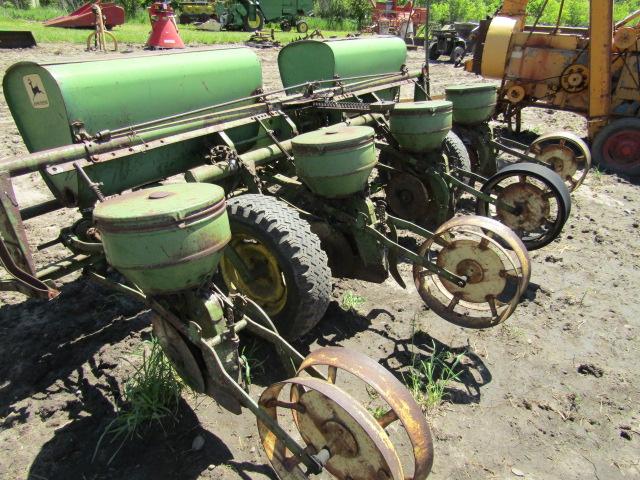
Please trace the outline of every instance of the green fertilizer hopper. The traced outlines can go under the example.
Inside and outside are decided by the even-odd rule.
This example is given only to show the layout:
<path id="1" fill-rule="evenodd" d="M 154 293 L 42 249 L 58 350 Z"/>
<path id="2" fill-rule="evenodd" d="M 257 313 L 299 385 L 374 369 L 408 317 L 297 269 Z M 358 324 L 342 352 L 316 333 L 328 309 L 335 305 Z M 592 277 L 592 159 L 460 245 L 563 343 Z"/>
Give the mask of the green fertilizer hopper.
<path id="1" fill-rule="evenodd" d="M 406 44 L 397 36 L 352 39 L 306 40 L 292 43 L 281 50 L 278 56 L 278 66 L 283 85 L 289 93 L 302 92 L 305 83 L 332 79 L 335 83 L 353 83 L 364 80 L 362 77 L 373 78 L 377 76 L 394 75 L 401 71 L 406 61 Z M 392 98 L 394 90 L 379 89 L 378 95 L 386 99 Z"/>

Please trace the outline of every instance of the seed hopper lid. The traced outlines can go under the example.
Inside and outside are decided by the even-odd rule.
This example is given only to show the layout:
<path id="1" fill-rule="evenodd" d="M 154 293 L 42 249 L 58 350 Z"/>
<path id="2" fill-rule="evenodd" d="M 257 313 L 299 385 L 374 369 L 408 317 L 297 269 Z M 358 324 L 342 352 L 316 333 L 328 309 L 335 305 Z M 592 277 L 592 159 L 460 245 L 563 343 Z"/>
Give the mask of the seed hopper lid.
<path id="1" fill-rule="evenodd" d="M 445 91 L 448 95 L 450 93 L 457 94 L 471 93 L 484 92 L 497 92 L 497 86 L 493 84 L 487 83 L 475 83 L 473 84 L 469 84 L 453 85 L 446 87 Z"/>
<path id="2" fill-rule="evenodd" d="M 310 149 L 326 151 L 358 146 L 362 144 L 373 142 L 375 132 L 373 128 L 366 126 L 341 126 L 339 127 L 330 127 L 317 130 L 300 135 L 294 138 L 292 142 L 294 150 Z"/>
<path id="3" fill-rule="evenodd" d="M 166 185 L 144 189 L 111 198 L 97 205 L 94 211 L 94 216 L 100 229 L 111 229 L 117 227 L 133 229 L 158 228 L 174 225 L 186 220 L 194 220 L 218 214 L 225 209 L 224 198 L 224 191 L 220 186 L 204 183 L 184 183 Z"/>
<path id="4" fill-rule="evenodd" d="M 453 107 L 451 102 L 446 100 L 434 100 L 430 101 L 406 102 L 397 103 L 392 112 L 392 115 L 409 115 L 427 113 L 442 113 L 451 112 Z"/>

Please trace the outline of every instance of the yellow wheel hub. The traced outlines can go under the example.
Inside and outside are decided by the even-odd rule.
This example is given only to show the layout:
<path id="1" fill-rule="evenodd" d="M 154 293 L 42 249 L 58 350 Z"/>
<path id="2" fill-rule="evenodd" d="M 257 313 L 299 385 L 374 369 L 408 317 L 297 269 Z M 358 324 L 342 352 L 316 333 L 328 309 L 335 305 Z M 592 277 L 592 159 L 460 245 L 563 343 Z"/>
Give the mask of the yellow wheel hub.
<path id="1" fill-rule="evenodd" d="M 221 272 L 224 280 L 229 290 L 238 292 L 247 296 L 259 305 L 270 316 L 280 313 L 283 309 L 287 300 L 287 289 L 282 272 L 274 255 L 261 243 L 250 235 L 236 234 L 232 238 L 228 248 L 233 248 L 238 256 L 243 262 L 246 269 L 246 276 L 241 275 L 229 258 L 225 255 L 221 262 Z"/>
<path id="2" fill-rule="evenodd" d="M 260 18 L 257 14 L 255 20 L 251 20 L 248 16 L 247 19 L 247 23 L 250 28 L 254 29 L 258 29 L 260 25 Z"/>

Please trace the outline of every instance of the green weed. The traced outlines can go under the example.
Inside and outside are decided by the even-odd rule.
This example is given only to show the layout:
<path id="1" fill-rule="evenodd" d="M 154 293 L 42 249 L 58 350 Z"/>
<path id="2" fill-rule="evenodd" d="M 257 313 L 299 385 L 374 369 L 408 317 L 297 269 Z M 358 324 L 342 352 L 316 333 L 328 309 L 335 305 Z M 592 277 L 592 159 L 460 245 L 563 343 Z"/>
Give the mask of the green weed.
<path id="1" fill-rule="evenodd" d="M 111 443 L 120 440 L 120 444 L 107 463 L 111 463 L 124 444 L 135 436 L 140 436 L 142 430 L 155 422 L 161 424 L 167 420 L 176 420 L 179 402 L 182 392 L 186 386 L 179 377 L 162 350 L 158 340 L 154 337 L 151 341 L 146 343 L 149 348 L 143 349 L 141 365 L 136 369 L 131 377 L 125 382 L 123 390 L 123 402 L 115 417 L 106 427 L 99 439 L 93 456 L 93 460 L 107 435 L 111 436 Z"/>
<path id="2" fill-rule="evenodd" d="M 408 372 L 402 374 L 404 382 L 409 389 L 417 403 L 426 411 L 432 410 L 442 403 L 445 399 L 447 386 L 451 383 L 459 380 L 460 372 L 455 371 L 465 352 L 455 355 L 447 350 L 437 350 L 434 343 L 433 348 L 433 353 L 429 359 L 420 359 L 415 353 L 412 358 L 412 364 L 409 368 Z"/>
<path id="3" fill-rule="evenodd" d="M 375 407 L 369 407 L 368 409 L 375 419 L 379 419 L 387 412 L 388 408 L 385 408 L 381 406 L 377 406 Z"/>
<path id="4" fill-rule="evenodd" d="M 255 342 L 241 348 L 240 357 L 242 363 L 244 380 L 247 386 L 252 385 L 252 377 L 254 373 L 263 374 L 264 372 L 264 365 L 267 360 L 258 360 L 260 353 L 258 350 L 258 346 Z"/>
<path id="5" fill-rule="evenodd" d="M 342 298 L 341 305 L 342 309 L 347 311 L 356 310 L 359 306 L 363 305 L 366 301 L 365 297 L 358 295 L 351 291 L 347 291 Z"/>

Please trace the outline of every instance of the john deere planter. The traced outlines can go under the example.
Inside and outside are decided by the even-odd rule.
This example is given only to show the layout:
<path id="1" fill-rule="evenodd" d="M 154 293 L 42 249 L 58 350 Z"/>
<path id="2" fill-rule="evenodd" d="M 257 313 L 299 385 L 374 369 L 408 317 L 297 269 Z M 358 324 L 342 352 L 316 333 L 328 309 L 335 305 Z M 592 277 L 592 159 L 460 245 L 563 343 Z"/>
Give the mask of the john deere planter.
<path id="1" fill-rule="evenodd" d="M 450 322 L 470 328 L 488 328 L 508 319 L 528 285 L 531 270 L 525 243 L 537 248 L 557 237 L 569 212 L 569 198 L 561 178 L 547 168 L 517 164 L 486 178 L 471 171 L 467 150 L 451 129 L 456 117 L 455 103 L 426 99 L 423 71 L 410 72 L 405 68 L 406 46 L 398 37 L 298 42 L 284 48 L 278 59 L 284 90 L 263 92 L 260 63 L 251 49 L 236 48 L 64 64 L 18 63 L 9 69 L 2 83 L 7 102 L 30 154 L 0 160 L 0 258 L 9 275 L 0 286 L 34 296 L 56 296 L 55 280 L 80 269 L 92 278 L 143 299 L 155 311 L 154 331 L 182 376 L 196 390 L 208 393 L 233 412 L 247 406 L 255 416 L 268 458 L 281 478 L 296 478 L 325 468 L 337 478 L 406 478 L 406 473 L 383 428 L 397 418 L 407 431 L 415 456 L 414 479 L 426 478 L 433 458 L 427 424 L 401 385 L 375 363 L 343 350 L 314 352 L 305 360 L 286 342 L 306 334 L 323 316 L 330 298 L 331 275 L 380 283 L 390 276 L 405 287 L 397 265 L 401 258 L 411 263 L 417 293 L 434 312 Z M 238 332 L 249 331 L 272 342 L 290 366 L 289 358 L 299 369 L 295 377 L 267 388 L 257 404 L 246 394 L 239 379 Z M 69 249 L 70 257 L 47 266 L 35 266 L 23 222 L 63 208 L 79 210 L 80 218 L 39 249 L 61 243 Z M 377 422 L 348 394 L 334 384 L 339 368 L 355 374 L 386 398 L 390 410 Z M 50 201 L 21 208 L 16 201 L 11 178 L 39 171 L 53 194 Z M 479 216 L 454 216 L 462 191 L 477 198 Z M 292 409 L 292 420 L 304 442 L 298 444 L 278 422 L 277 409 Z M 398 231 L 410 232 L 420 242 L 412 250 L 398 243 Z M 413 102 L 398 102 L 401 86 L 414 88 Z M 118 270 L 127 282 L 114 282 L 109 270 Z M 354 373 L 353 365 L 366 366 Z"/>

